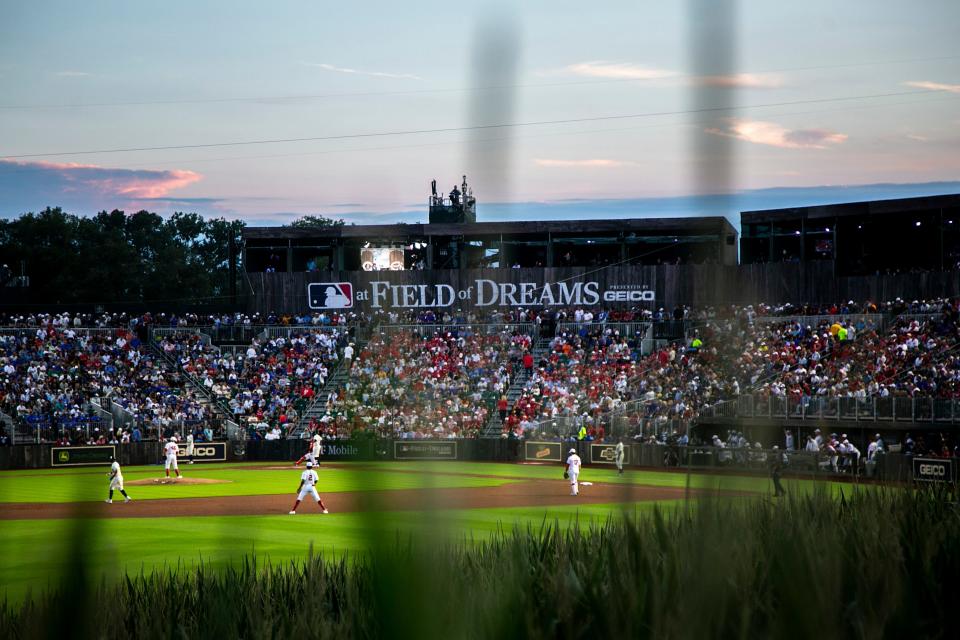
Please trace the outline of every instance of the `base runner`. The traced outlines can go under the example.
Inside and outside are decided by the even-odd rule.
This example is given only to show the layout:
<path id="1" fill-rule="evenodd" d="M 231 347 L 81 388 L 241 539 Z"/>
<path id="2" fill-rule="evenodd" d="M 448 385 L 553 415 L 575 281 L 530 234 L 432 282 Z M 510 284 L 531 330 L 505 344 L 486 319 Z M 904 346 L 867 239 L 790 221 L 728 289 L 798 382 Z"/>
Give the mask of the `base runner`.
<path id="1" fill-rule="evenodd" d="M 169 479 L 171 466 L 176 473 L 177 478 L 183 477 L 179 470 L 177 457 L 178 453 L 178 446 L 176 442 L 176 437 L 172 436 L 164 446 L 164 452 L 166 456 L 165 467 L 165 475 Z"/>
<path id="2" fill-rule="evenodd" d="M 578 478 L 581 466 L 581 459 L 577 454 L 575 449 L 571 448 L 569 451 L 569 455 L 566 461 L 566 469 L 564 473 L 564 478 L 569 480 L 571 488 L 570 496 L 577 496 L 579 492 Z"/>
<path id="3" fill-rule="evenodd" d="M 123 478 L 119 462 L 111 455 L 110 460 L 112 461 L 111 470 L 107 474 L 110 479 L 109 491 L 108 498 L 105 502 L 111 505 L 113 496 L 115 490 L 119 490 L 124 499 L 125 504 L 132 500 L 125 491 L 123 487 Z"/>
<path id="4" fill-rule="evenodd" d="M 316 485 L 318 481 L 318 475 L 313 469 L 313 463 L 307 462 L 306 469 L 301 475 L 301 480 L 298 489 L 298 496 L 292 509 L 288 514 L 295 515 L 298 507 L 305 496 L 312 495 L 315 499 L 323 514 L 329 513 L 325 506 L 316 489 Z"/>

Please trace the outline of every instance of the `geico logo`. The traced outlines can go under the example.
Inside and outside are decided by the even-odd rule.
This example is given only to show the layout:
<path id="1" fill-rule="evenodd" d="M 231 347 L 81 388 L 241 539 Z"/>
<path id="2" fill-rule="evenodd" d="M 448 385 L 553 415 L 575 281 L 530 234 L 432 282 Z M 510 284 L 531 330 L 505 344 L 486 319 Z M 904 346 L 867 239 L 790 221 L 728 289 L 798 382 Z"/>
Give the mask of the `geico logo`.
<path id="1" fill-rule="evenodd" d="M 202 456 L 216 456 L 216 447 L 207 447 L 199 446 L 195 448 L 195 455 Z"/>
<path id="2" fill-rule="evenodd" d="M 946 476 L 946 469 L 944 465 L 939 465 L 921 464 L 919 468 L 921 475 L 925 475 Z"/>
<path id="3" fill-rule="evenodd" d="M 656 299 L 653 290 L 617 290 L 615 291 L 605 291 L 603 295 L 604 300 L 608 302 L 652 302 Z"/>

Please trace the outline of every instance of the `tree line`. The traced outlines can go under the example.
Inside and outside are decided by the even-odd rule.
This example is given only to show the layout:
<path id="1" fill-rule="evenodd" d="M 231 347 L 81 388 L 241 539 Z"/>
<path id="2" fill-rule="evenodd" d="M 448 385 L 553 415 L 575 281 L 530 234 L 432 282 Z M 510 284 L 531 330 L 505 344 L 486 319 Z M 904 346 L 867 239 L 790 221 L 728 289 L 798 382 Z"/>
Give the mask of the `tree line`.
<path id="1" fill-rule="evenodd" d="M 236 274 L 242 270 L 239 259 L 245 222 L 222 218 L 206 218 L 196 213 L 175 213 L 167 217 L 143 210 L 130 214 L 120 210 L 103 211 L 93 216 L 80 216 L 49 207 L 37 213 L 31 212 L 14 219 L 0 220 L 0 264 L 6 264 L 15 277 L 22 271 L 29 277 L 29 288 L 3 287 L 0 297 L 6 303 L 89 304 L 138 303 L 180 303 L 229 304 L 231 278 L 230 259 L 235 256 Z M 318 216 L 304 216 L 290 224 L 301 227 L 339 225 L 343 223 Z"/>

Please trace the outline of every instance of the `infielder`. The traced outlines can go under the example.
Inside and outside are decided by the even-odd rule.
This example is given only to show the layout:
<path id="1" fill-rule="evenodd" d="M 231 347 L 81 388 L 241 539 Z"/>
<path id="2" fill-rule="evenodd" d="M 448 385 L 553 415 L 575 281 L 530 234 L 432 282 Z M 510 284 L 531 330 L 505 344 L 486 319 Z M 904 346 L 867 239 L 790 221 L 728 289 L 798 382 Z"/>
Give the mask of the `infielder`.
<path id="1" fill-rule="evenodd" d="M 319 466 L 319 460 L 322 448 L 322 439 L 319 434 L 315 434 L 306 452 L 299 460 L 295 462 L 295 466 L 297 466 L 303 462 L 313 463 L 314 466 Z"/>
<path id="2" fill-rule="evenodd" d="M 186 437 L 186 453 L 189 459 L 189 464 L 194 464 L 193 456 L 194 458 L 194 437 L 191 431 Z"/>
<path id="3" fill-rule="evenodd" d="M 118 490 L 125 498 L 124 502 L 127 503 L 132 500 L 125 491 L 123 487 L 123 477 L 119 463 L 112 455 L 110 458 L 112 462 L 111 469 L 107 474 L 110 479 L 109 491 L 108 498 L 105 502 L 111 505 L 113 496 L 115 490 Z"/>
<path id="4" fill-rule="evenodd" d="M 316 485 L 318 481 L 318 475 L 313 469 L 313 462 L 307 462 L 306 469 L 301 475 L 301 480 L 298 489 L 298 496 L 292 510 L 288 513 L 295 516 L 297 508 L 305 496 L 312 495 L 316 500 L 323 514 L 327 514 L 328 512 L 316 489 Z"/>
<path id="5" fill-rule="evenodd" d="M 564 473 L 564 477 L 569 479 L 571 487 L 571 496 L 577 496 L 579 491 L 578 478 L 581 466 L 581 459 L 577 454 L 575 449 L 571 448 L 569 451 L 569 455 L 566 461 L 566 469 Z"/>
<path id="6" fill-rule="evenodd" d="M 618 442 L 615 448 L 615 460 L 616 466 L 618 470 L 618 475 L 623 475 L 623 465 L 625 453 L 625 449 L 622 436 Z"/>
<path id="7" fill-rule="evenodd" d="M 178 451 L 178 446 L 176 442 L 176 437 L 172 436 L 164 446 L 164 452 L 166 456 L 165 467 L 165 474 L 168 479 L 170 475 L 171 466 L 176 473 L 177 478 L 183 477 L 179 470 L 177 457 Z"/>

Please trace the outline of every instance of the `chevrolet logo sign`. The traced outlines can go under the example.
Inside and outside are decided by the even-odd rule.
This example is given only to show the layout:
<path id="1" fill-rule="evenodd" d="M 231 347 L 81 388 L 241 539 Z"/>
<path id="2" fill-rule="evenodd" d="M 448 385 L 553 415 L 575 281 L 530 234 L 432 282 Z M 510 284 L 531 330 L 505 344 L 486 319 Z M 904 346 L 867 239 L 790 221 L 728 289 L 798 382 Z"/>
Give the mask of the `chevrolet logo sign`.
<path id="1" fill-rule="evenodd" d="M 616 455 L 615 448 L 611 447 L 608 447 L 601 450 L 599 457 L 603 460 L 610 461 L 615 461 Z"/>
<path id="2" fill-rule="evenodd" d="M 542 448 L 537 450 L 534 456 L 538 459 L 547 457 L 551 455 L 551 450 L 548 448 Z"/>

